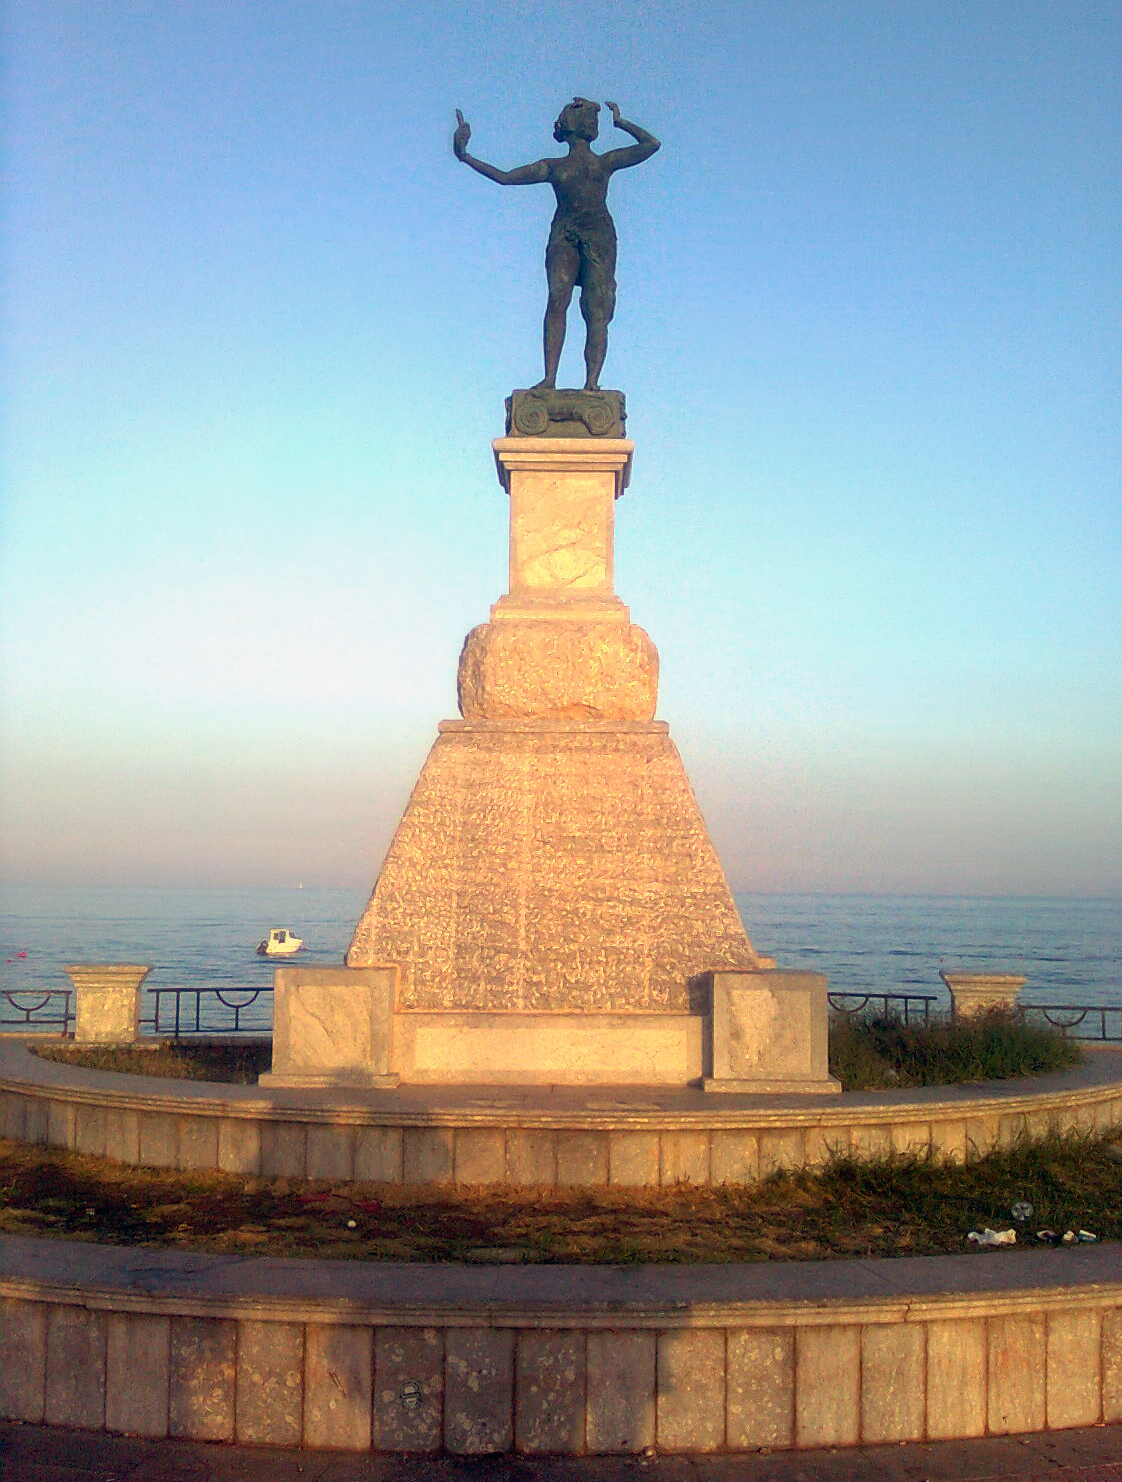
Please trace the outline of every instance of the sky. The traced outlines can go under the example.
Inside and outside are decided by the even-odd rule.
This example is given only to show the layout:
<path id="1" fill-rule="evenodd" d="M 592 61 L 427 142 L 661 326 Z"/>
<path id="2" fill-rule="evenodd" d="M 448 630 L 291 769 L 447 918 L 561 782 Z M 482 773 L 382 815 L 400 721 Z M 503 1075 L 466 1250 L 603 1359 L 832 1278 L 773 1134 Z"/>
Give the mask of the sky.
<path id="1" fill-rule="evenodd" d="M 842 892 L 1122 895 L 1122 434 L 1119 271 L 1122 8 L 1089 0 L 707 0 L 707 4 L 411 0 L 9 0 L 2 656 L 3 878 L 40 884 L 369 885 L 441 719 L 453 716 L 461 640 L 506 587 L 506 509 L 488 444 L 503 431 L 503 397 L 538 378 L 549 188 L 503 189 L 456 163 L 449 148 L 458 106 L 473 126 L 472 152 L 504 168 L 557 152 L 551 122 L 572 94 L 610 100 L 664 142 L 658 156 L 612 181 L 621 285 L 603 384 L 625 390 L 636 451 L 632 485 L 617 509 L 616 589 L 662 653 L 659 717 L 669 721 L 734 890 Z M 580 384 L 581 322 L 573 309 L 561 383 Z M 600 148 L 626 144 L 602 112 Z"/>

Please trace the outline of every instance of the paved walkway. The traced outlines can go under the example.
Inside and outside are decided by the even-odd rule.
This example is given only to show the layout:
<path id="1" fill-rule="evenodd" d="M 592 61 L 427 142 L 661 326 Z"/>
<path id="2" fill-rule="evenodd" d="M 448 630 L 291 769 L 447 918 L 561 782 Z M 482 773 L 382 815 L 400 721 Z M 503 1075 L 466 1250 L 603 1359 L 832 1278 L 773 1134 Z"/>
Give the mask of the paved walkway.
<path id="1" fill-rule="evenodd" d="M 1122 1425 L 1025 1436 L 724 1457 L 662 1457 L 569 1459 L 356 1457 L 317 1452 L 223 1446 L 93 1435 L 53 1428 L 0 1422 L 0 1482 L 697 1482 L 1122 1482 Z"/>

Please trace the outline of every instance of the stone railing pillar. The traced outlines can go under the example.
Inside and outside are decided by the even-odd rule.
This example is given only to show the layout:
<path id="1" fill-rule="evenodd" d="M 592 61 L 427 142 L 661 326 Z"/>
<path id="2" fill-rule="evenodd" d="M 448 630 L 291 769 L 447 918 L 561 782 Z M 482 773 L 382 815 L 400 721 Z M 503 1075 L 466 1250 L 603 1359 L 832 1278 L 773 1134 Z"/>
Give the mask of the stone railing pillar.
<path id="1" fill-rule="evenodd" d="M 964 1018 L 995 1010 L 1011 1012 L 1015 1009 L 1020 990 L 1027 981 L 1025 977 L 1007 973 L 966 973 L 941 971 L 940 975 L 951 994 L 953 1018 Z"/>
<path id="2" fill-rule="evenodd" d="M 150 965 L 113 963 L 67 965 L 65 970 L 75 986 L 75 1019 L 74 1038 L 76 1043 L 97 1043 L 134 1044 L 139 1038 L 140 986 L 151 970 Z"/>

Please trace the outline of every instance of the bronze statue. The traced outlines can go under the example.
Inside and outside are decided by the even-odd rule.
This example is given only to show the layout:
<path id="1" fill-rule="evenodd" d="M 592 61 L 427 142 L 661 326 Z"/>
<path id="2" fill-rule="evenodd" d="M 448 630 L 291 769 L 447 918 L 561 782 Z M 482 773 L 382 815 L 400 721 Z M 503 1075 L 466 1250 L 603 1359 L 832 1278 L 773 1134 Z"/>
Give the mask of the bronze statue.
<path id="1" fill-rule="evenodd" d="M 605 200 L 612 173 L 641 163 L 659 150 L 660 141 L 637 125 L 622 118 L 617 104 L 607 102 L 615 126 L 631 135 L 638 143 L 597 155 L 589 145 L 597 138 L 599 105 L 578 96 L 563 109 L 554 126 L 554 139 L 568 145 L 568 156 L 550 157 L 505 172 L 466 153 L 471 131 L 459 109 L 452 147 L 457 158 L 488 178 L 506 186 L 547 183 L 553 187 L 557 201 L 546 252 L 548 299 L 544 324 L 545 375 L 538 388 L 554 388 L 565 335 L 567 312 L 575 286 L 581 288 L 580 309 L 586 325 L 585 364 L 585 390 L 596 390 L 607 350 L 607 330 L 615 309 L 616 232 Z"/>

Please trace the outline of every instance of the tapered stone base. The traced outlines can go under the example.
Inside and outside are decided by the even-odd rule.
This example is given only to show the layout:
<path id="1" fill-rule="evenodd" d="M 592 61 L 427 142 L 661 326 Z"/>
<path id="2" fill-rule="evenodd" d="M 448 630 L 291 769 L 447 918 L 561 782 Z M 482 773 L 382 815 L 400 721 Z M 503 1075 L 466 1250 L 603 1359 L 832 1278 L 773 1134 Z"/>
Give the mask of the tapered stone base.
<path id="1" fill-rule="evenodd" d="M 756 953 L 744 930 L 676 749 L 663 722 L 445 721 L 418 781 L 345 960 L 352 968 L 392 962 L 400 965 L 398 1009 L 443 1010 L 705 1012 L 707 992 L 700 975 L 715 969 L 772 966 Z"/>

